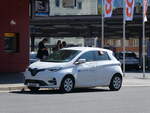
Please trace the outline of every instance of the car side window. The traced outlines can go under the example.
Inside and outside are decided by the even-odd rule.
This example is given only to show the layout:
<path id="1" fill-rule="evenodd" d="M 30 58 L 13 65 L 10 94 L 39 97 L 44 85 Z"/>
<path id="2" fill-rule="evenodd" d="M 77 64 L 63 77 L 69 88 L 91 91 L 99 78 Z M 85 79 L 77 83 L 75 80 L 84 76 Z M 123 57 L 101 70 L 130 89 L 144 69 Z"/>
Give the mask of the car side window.
<path id="1" fill-rule="evenodd" d="M 90 62 L 96 60 L 94 59 L 94 55 L 93 51 L 88 51 L 90 52 L 87 52 L 82 55 L 81 55 L 79 59 L 86 59 L 87 62 Z"/>
<path id="2" fill-rule="evenodd" d="M 96 59 L 96 61 L 105 60 L 110 60 L 110 59 L 107 52 L 103 51 L 95 51 Z"/>

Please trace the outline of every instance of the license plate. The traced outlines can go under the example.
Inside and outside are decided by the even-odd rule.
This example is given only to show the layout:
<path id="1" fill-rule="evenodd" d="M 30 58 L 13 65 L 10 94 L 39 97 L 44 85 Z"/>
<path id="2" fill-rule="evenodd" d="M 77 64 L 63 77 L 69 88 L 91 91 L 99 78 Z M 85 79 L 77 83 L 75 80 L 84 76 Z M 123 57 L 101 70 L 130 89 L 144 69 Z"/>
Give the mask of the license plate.
<path id="1" fill-rule="evenodd" d="M 37 83 L 28 83 L 28 86 L 37 87 L 39 87 L 39 84 Z"/>

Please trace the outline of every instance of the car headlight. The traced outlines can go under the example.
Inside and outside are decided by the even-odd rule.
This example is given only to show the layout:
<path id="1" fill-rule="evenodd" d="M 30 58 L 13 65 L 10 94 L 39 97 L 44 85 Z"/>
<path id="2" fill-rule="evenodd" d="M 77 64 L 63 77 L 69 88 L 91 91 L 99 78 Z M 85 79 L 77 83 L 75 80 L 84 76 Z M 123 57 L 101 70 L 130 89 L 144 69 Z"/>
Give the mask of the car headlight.
<path id="1" fill-rule="evenodd" d="M 56 68 L 52 68 L 48 69 L 49 71 L 56 72 L 61 70 L 62 68 L 63 67 L 60 67 Z"/>

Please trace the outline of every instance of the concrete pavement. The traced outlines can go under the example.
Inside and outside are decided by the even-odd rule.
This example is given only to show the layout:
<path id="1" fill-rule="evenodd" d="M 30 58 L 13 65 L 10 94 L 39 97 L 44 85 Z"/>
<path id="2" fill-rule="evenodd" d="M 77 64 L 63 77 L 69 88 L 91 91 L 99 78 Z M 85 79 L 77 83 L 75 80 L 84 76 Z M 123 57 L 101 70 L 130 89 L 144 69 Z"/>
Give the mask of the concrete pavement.
<path id="1" fill-rule="evenodd" d="M 145 78 L 143 77 L 143 73 L 138 73 L 140 72 L 136 73 L 138 72 L 127 72 L 126 74 L 125 72 L 125 77 L 123 79 L 123 86 L 150 86 L 150 73 L 149 72 L 145 73 Z"/>
<path id="2" fill-rule="evenodd" d="M 0 92 L 3 91 L 9 91 L 18 90 L 22 90 L 26 89 L 26 86 L 24 84 L 24 77 L 23 73 L 0 73 Z M 125 77 L 123 77 L 123 87 L 133 87 L 148 86 L 146 87 L 150 86 L 150 73 L 146 73 L 146 76 L 147 77 L 143 78 L 143 74 L 139 72 L 138 73 L 134 72 L 127 72 L 126 74 L 125 72 Z"/>

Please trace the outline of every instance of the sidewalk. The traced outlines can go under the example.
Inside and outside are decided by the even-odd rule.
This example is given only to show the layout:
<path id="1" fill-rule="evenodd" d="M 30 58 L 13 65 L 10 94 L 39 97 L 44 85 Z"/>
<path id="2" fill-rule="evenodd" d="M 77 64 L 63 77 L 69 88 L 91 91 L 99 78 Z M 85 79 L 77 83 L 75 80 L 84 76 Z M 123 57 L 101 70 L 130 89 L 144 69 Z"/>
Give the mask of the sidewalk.
<path id="1" fill-rule="evenodd" d="M 133 72 L 135 73 L 131 72 L 127 72 L 125 75 L 125 77 L 123 77 L 123 86 L 150 86 L 150 72 L 146 73 L 145 74 L 145 78 L 143 78 L 143 73 L 137 73 Z"/>
<path id="2" fill-rule="evenodd" d="M 0 73 L 0 91 L 8 91 L 17 90 L 21 90 L 27 87 L 25 86 L 24 85 L 24 77 L 23 73 Z M 146 77 L 144 78 L 143 79 L 143 75 L 142 73 L 128 72 L 125 75 L 125 77 L 123 77 L 123 87 L 133 87 L 137 86 L 135 87 L 144 86 L 149 86 L 150 88 L 150 73 L 146 73 Z"/>
<path id="3" fill-rule="evenodd" d="M 22 73 L 0 73 L 0 91 L 6 91 L 4 90 L 8 91 L 15 90 L 20 90 L 24 88 L 25 88 L 24 83 L 24 74 Z"/>

